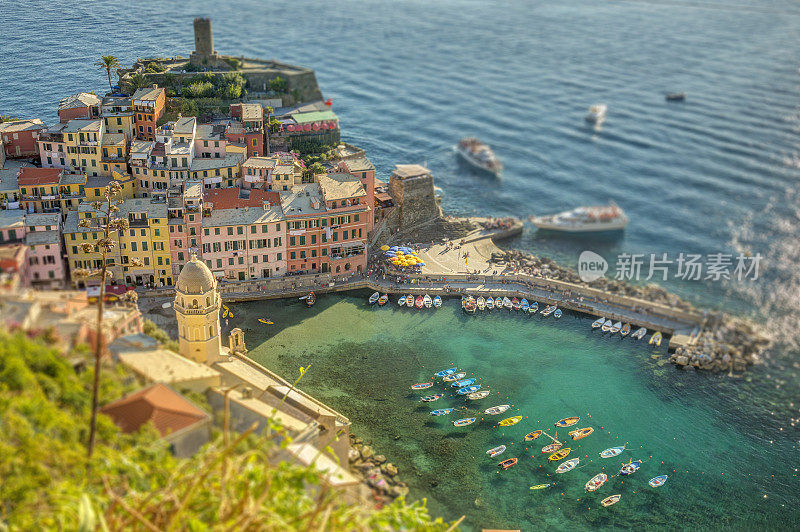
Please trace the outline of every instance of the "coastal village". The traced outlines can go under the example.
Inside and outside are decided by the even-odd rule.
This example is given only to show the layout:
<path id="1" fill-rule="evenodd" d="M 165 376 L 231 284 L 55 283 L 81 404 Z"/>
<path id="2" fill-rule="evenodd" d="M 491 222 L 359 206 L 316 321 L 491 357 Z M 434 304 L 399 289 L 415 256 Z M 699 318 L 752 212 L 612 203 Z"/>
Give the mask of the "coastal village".
<path id="1" fill-rule="evenodd" d="M 107 345 L 108 363 L 122 365 L 142 383 L 139 391 L 103 404 L 102 411 L 128 433 L 151 421 L 178 457 L 190 456 L 210 440 L 217 413 L 227 410 L 234 431 L 256 424 L 264 429 L 274 417 L 292 436 L 280 455 L 317 468 L 331 486 L 379 503 L 408 493 L 408 487 L 397 478 L 398 469 L 350 432 L 349 418 L 295 387 L 290 376 L 281 376 L 248 358 L 244 332 L 236 327 L 225 334 L 221 320 L 229 311 L 225 303 L 365 289 L 383 294 L 525 298 L 562 309 L 617 320 L 670 335 L 671 362 L 682 367 L 739 373 L 755 362 L 769 343 L 748 321 L 698 309 L 657 287 L 629 285 L 604 279 L 584 284 L 575 273 L 546 259 L 497 248 L 494 242 L 521 233 L 520 220 L 459 219 L 443 215 L 430 170 L 418 164 L 398 164 L 387 180 L 382 182 L 364 150 L 341 141 L 339 121 L 331 100 L 324 100 L 311 70 L 281 63 L 220 55 L 214 50 L 210 19 L 195 19 L 195 50 L 189 58 L 142 61 L 118 72 L 120 83 L 103 96 L 87 91 L 65 96 L 54 108 L 54 119 L 29 117 L 0 121 L 0 306 L 6 326 L 32 330 L 52 330 L 64 351 L 79 343 Z M 173 87 L 180 78 L 241 75 L 249 87 L 247 99 L 188 115 Z M 82 273 L 103 266 L 95 251 L 107 221 L 99 208 L 111 183 L 120 190 L 117 215 L 128 222 L 106 260 L 111 276 L 107 285 Z M 402 266 L 384 260 L 390 245 L 414 243 L 419 261 Z M 178 339 L 177 353 L 144 332 L 147 316 Z M 107 301 L 101 335 L 92 326 L 99 297 Z M 203 410 L 188 395 L 201 393 L 212 411 Z"/>

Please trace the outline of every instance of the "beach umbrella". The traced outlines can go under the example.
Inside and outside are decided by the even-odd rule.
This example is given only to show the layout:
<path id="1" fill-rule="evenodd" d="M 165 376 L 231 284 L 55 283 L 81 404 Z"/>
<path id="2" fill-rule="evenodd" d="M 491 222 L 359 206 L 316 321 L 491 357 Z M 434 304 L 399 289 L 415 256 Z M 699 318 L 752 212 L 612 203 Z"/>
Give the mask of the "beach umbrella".
<path id="1" fill-rule="evenodd" d="M 390 247 L 386 245 L 385 245 L 380 248 L 383 251 L 389 251 L 390 249 Z"/>

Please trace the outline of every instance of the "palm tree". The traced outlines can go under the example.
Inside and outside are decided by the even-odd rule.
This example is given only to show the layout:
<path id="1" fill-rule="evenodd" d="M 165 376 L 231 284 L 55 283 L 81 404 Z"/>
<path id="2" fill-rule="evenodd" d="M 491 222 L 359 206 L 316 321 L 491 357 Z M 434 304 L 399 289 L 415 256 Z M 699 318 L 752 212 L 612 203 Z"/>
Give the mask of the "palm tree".
<path id="1" fill-rule="evenodd" d="M 105 56 L 101 56 L 100 60 L 95 63 L 95 66 L 97 66 L 101 69 L 106 70 L 107 73 L 110 90 L 113 90 L 111 79 L 111 73 L 112 69 L 117 68 L 121 66 L 118 60 L 115 56 L 111 55 L 107 55 Z"/>

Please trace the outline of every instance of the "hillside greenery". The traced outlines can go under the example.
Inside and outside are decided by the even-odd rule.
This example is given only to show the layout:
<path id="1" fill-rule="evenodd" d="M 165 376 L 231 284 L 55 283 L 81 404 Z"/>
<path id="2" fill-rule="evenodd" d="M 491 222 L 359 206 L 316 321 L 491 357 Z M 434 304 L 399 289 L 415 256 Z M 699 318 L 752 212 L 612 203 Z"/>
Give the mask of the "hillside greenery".
<path id="1" fill-rule="evenodd" d="M 85 449 L 90 413 L 91 369 L 79 373 L 41 337 L 29 337 L 20 331 L 0 333 L 0 522 L 0 530 L 282 530 L 447 530 L 453 526 L 430 518 L 423 503 L 408 504 L 401 499 L 378 510 L 359 504 L 343 502 L 342 495 L 324 487 L 316 470 L 288 462 L 276 463 L 272 457 L 278 440 L 283 446 L 290 440 L 280 426 L 273 426 L 266 435 L 248 431 L 242 434 L 218 433 L 210 444 L 191 459 L 175 459 L 150 425 L 131 435 L 122 434 L 107 416 L 99 416 L 97 447 L 89 465 Z M 120 366 L 102 369 L 101 404 L 108 403 L 140 387 Z M 85 347 L 70 353 L 69 360 L 92 357 Z"/>

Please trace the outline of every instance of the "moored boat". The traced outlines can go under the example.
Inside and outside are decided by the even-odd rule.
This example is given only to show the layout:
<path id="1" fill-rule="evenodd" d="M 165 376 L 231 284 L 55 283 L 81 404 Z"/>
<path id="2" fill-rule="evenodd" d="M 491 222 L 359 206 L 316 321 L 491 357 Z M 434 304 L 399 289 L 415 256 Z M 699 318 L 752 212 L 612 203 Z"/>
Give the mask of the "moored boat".
<path id="1" fill-rule="evenodd" d="M 481 296 L 477 298 L 476 303 L 477 309 L 483 311 L 485 308 L 486 304 L 485 297 Z"/>
<path id="2" fill-rule="evenodd" d="M 485 398 L 491 393 L 487 390 L 480 390 L 482 391 L 475 392 L 468 395 L 467 398 L 471 400 L 479 400 Z"/>
<path id="3" fill-rule="evenodd" d="M 504 308 L 504 302 L 502 298 L 498 296 L 498 297 L 495 298 L 495 308 L 500 309 Z"/>
<path id="4" fill-rule="evenodd" d="M 596 104 L 591 106 L 590 106 L 588 114 L 585 116 L 585 120 L 591 123 L 598 124 L 604 120 L 606 116 L 607 110 L 606 104 Z"/>
<path id="5" fill-rule="evenodd" d="M 591 326 L 593 327 L 591 328 L 599 328 L 603 326 L 605 322 L 605 318 L 603 317 L 602 317 L 593 322 Z"/>
<path id="6" fill-rule="evenodd" d="M 610 331 L 613 325 L 613 320 L 609 319 L 604 323 L 603 323 L 601 327 L 601 331 L 606 332 Z"/>
<path id="7" fill-rule="evenodd" d="M 530 305 L 527 299 L 523 298 L 520 302 L 520 308 L 522 311 L 527 313 L 529 311 Z"/>
<path id="8" fill-rule="evenodd" d="M 663 485 L 667 480 L 668 476 L 666 475 L 661 475 L 651 479 L 648 483 L 651 487 L 659 487 Z"/>
<path id="9" fill-rule="evenodd" d="M 556 442 L 552 443 L 545 446 L 541 449 L 542 454 L 552 453 L 560 449 L 563 445 L 561 442 Z"/>
<path id="10" fill-rule="evenodd" d="M 433 301 L 431 297 L 427 294 L 425 294 L 423 298 L 423 303 L 426 309 L 427 308 L 431 308 L 433 303 Z"/>
<path id="11" fill-rule="evenodd" d="M 503 426 L 512 426 L 518 423 L 522 420 L 522 416 L 515 416 L 508 418 L 504 419 L 499 422 L 498 421 L 498 425 Z"/>
<path id="12" fill-rule="evenodd" d="M 493 310 L 495 307 L 494 299 L 492 297 L 488 297 L 485 302 L 485 306 L 486 310 Z"/>
<path id="13" fill-rule="evenodd" d="M 467 395 L 477 391 L 481 389 L 481 385 L 472 385 L 460 389 L 455 392 L 459 395 Z"/>
<path id="14" fill-rule="evenodd" d="M 642 461 L 640 460 L 631 460 L 627 464 L 623 464 L 622 468 L 620 470 L 620 475 L 626 476 L 634 473 L 641 467 Z"/>
<path id="15" fill-rule="evenodd" d="M 562 448 L 551 454 L 548 458 L 549 461 L 557 461 L 562 459 L 569 455 L 571 451 L 571 448 Z"/>
<path id="16" fill-rule="evenodd" d="M 543 431 L 541 430 L 536 430 L 525 435 L 524 440 L 525 441 L 532 441 L 536 439 L 542 435 Z"/>
<path id="17" fill-rule="evenodd" d="M 380 297 L 380 296 L 379 292 L 374 292 L 368 299 L 368 303 L 371 305 L 377 302 Z"/>
<path id="18" fill-rule="evenodd" d="M 513 304 L 511 300 L 507 297 L 504 297 L 502 301 L 503 303 L 503 307 L 508 310 L 510 310 L 513 308 Z"/>
<path id="19" fill-rule="evenodd" d="M 440 416 L 447 415 L 454 411 L 454 408 L 450 407 L 452 408 L 445 408 L 431 411 L 431 415 L 436 416 Z"/>
<path id="20" fill-rule="evenodd" d="M 529 311 L 530 314 L 534 314 L 538 312 L 539 308 L 539 303 L 534 301 L 530 306 Z"/>
<path id="21" fill-rule="evenodd" d="M 630 334 L 631 329 L 631 325 L 629 323 L 625 323 L 622 327 L 620 331 L 620 334 L 624 337 Z"/>
<path id="22" fill-rule="evenodd" d="M 483 412 L 488 415 L 497 415 L 502 413 L 506 411 L 511 407 L 507 404 L 503 404 L 488 408 Z"/>
<path id="23" fill-rule="evenodd" d="M 563 462 L 557 467 L 555 472 L 561 474 L 568 472 L 575 468 L 579 464 L 580 458 L 572 458 L 574 459 L 567 460 Z"/>
<path id="24" fill-rule="evenodd" d="M 415 297 L 410 294 L 406 296 L 406 306 L 410 308 L 413 308 L 415 303 Z"/>
<path id="25" fill-rule="evenodd" d="M 609 331 L 612 335 L 620 331 L 622 324 L 619 320 L 612 325 L 612 326 Z"/>
<path id="26" fill-rule="evenodd" d="M 490 147 L 476 138 L 471 137 L 467 137 L 460 140 L 456 147 L 456 151 L 467 163 L 476 168 L 492 174 L 498 177 L 502 171 L 503 166 Z"/>
<path id="27" fill-rule="evenodd" d="M 433 382 L 427 382 L 423 383 L 418 383 L 411 386 L 412 391 L 413 390 L 420 390 L 429 388 L 433 386 Z"/>
<path id="28" fill-rule="evenodd" d="M 434 308 L 440 308 L 442 305 L 442 298 L 438 295 L 433 298 L 433 304 Z"/>
<path id="29" fill-rule="evenodd" d="M 401 295 L 398 300 L 398 305 L 400 306 L 404 306 L 406 303 L 406 297 L 407 296 Z"/>
<path id="30" fill-rule="evenodd" d="M 468 378 L 470 379 L 465 379 L 457 381 L 452 383 L 451 386 L 455 388 L 462 388 L 469 385 L 473 384 L 476 380 L 475 378 Z"/>
<path id="31" fill-rule="evenodd" d="M 486 454 L 493 458 L 503 453 L 508 448 L 504 445 L 500 445 L 500 446 L 495 447 L 487 451 L 486 450 Z"/>
<path id="32" fill-rule="evenodd" d="M 616 456 L 620 454 L 626 449 L 623 445 L 618 447 L 614 447 L 606 449 L 598 454 L 602 458 L 608 458 Z"/>
<path id="33" fill-rule="evenodd" d="M 649 344 L 659 346 L 661 345 L 662 338 L 662 334 L 660 331 L 656 331 L 651 337 L 649 341 Z"/>
<path id="34" fill-rule="evenodd" d="M 464 306 L 464 310 L 468 313 L 474 314 L 476 310 L 477 306 L 476 301 L 472 296 L 469 296 L 465 301 Z"/>
<path id="35" fill-rule="evenodd" d="M 646 327 L 642 327 L 638 329 L 630 336 L 633 338 L 638 340 L 642 338 L 646 335 L 647 331 Z"/>
<path id="36" fill-rule="evenodd" d="M 388 301 L 389 297 L 388 294 L 384 294 L 378 298 L 378 305 L 381 306 L 385 305 Z"/>
<path id="37" fill-rule="evenodd" d="M 465 372 L 458 372 L 460 373 L 451 374 L 443 377 L 442 380 L 445 382 L 453 382 L 462 379 L 467 376 Z"/>
<path id="38" fill-rule="evenodd" d="M 312 290 L 306 297 L 306 305 L 307 307 L 311 307 L 315 304 L 316 300 L 316 296 L 314 292 Z"/>
<path id="39" fill-rule="evenodd" d="M 432 402 L 436 401 L 444 396 L 444 394 L 440 393 L 436 394 L 430 395 L 429 396 L 425 396 L 420 399 L 421 402 Z"/>
<path id="40" fill-rule="evenodd" d="M 593 492 L 600 488 L 608 479 L 607 475 L 604 473 L 599 473 L 585 484 L 585 490 L 589 492 Z"/>
<path id="41" fill-rule="evenodd" d="M 560 318 L 562 315 L 562 310 L 557 308 L 554 312 L 553 314 L 556 319 Z"/>
<path id="42" fill-rule="evenodd" d="M 416 297 L 414 304 L 417 309 L 421 309 L 422 308 L 424 304 L 423 300 L 423 296 L 420 295 Z"/>
<path id="43" fill-rule="evenodd" d="M 518 462 L 518 458 L 510 458 L 508 459 L 503 461 L 498 464 L 498 467 L 503 468 L 501 469 L 506 470 L 513 466 Z"/>
<path id="44" fill-rule="evenodd" d="M 540 484 L 532 486 L 528 489 L 533 490 L 539 490 L 547 488 L 555 485 L 555 483 L 547 483 L 545 484 Z"/>
<path id="45" fill-rule="evenodd" d="M 686 93 L 682 92 L 678 92 L 676 93 L 667 93 L 665 96 L 665 100 L 668 101 L 684 101 L 686 98 Z"/>
<path id="46" fill-rule="evenodd" d="M 445 377 L 454 374 L 457 370 L 456 366 L 445 370 L 440 371 L 434 374 L 435 377 Z"/>
<path id="47" fill-rule="evenodd" d="M 472 417 L 468 418 L 464 418 L 457 420 L 453 422 L 453 425 L 457 427 L 461 427 L 470 425 L 476 421 L 476 417 Z"/>
<path id="48" fill-rule="evenodd" d="M 546 308 L 540 313 L 544 316 L 548 316 L 553 313 L 556 309 L 557 307 L 554 305 L 547 305 Z"/>
<path id="49" fill-rule="evenodd" d="M 512 309 L 516 311 L 520 310 L 520 302 L 515 296 L 511 301 L 512 305 Z"/>
<path id="50" fill-rule="evenodd" d="M 607 507 L 612 505 L 619 501 L 621 498 L 621 494 L 617 494 L 607 497 L 600 502 L 603 507 Z"/>
<path id="51" fill-rule="evenodd" d="M 588 436 L 593 433 L 594 429 L 591 427 L 587 427 L 585 428 L 579 429 L 569 432 L 569 434 L 573 440 L 577 440 Z"/>
<path id="52" fill-rule="evenodd" d="M 567 427 L 575 425 L 580 419 L 580 416 L 572 416 L 574 417 L 569 417 L 561 419 L 554 423 L 555 427 Z"/>

